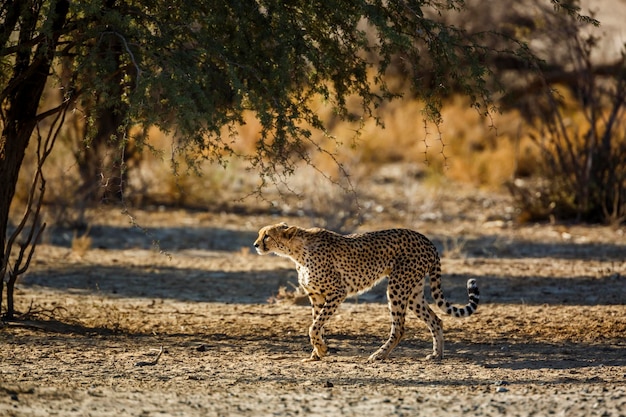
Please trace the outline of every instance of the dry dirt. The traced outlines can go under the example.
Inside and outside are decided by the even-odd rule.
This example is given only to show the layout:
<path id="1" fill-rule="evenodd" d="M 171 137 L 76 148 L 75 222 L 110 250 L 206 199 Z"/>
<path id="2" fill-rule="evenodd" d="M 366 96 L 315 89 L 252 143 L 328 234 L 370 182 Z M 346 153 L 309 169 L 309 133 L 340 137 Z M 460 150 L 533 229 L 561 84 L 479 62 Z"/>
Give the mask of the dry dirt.
<path id="1" fill-rule="evenodd" d="M 624 229 L 557 225 L 514 225 L 508 197 L 472 192 L 443 194 L 425 190 L 422 198 L 413 199 L 411 211 L 390 199 L 363 205 L 372 209 L 361 229 L 409 226 L 431 237 L 443 253 L 444 290 L 449 300 L 465 304 L 464 284 L 469 277 L 478 279 L 482 297 L 478 313 L 463 321 L 444 317 L 447 356 L 440 363 L 423 360 L 432 344 L 426 327 L 412 316 L 406 337 L 386 362 L 369 363 L 365 360 L 385 340 L 389 327 L 383 285 L 345 303 L 327 329 L 331 354 L 321 362 L 303 363 L 310 351 L 307 334 L 310 308 L 288 297 L 297 281 L 293 266 L 286 258 L 256 256 L 250 249 L 259 226 L 282 220 L 305 226 L 315 222 L 307 217 L 158 210 L 134 212 L 137 221 L 146 230 L 139 230 L 118 210 L 96 212 L 90 229 L 91 247 L 81 249 L 71 230 L 55 230 L 40 247 L 29 273 L 20 281 L 16 296 L 20 312 L 32 311 L 29 319 L 0 326 L 0 416 L 190 416 L 343 415 L 347 416 L 410 415 L 626 416 L 626 238 Z M 152 240 L 159 240 L 161 252 L 152 246 Z"/>

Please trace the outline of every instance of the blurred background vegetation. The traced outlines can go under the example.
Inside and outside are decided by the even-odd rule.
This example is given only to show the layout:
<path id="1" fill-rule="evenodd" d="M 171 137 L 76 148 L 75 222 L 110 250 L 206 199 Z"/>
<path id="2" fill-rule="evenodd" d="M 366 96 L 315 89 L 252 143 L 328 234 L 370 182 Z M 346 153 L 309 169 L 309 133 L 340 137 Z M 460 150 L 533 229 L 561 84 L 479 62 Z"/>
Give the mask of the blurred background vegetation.
<path id="1" fill-rule="evenodd" d="M 293 166 L 310 165 L 316 169 L 292 173 L 291 167 L 267 183 L 247 158 L 218 160 L 202 148 L 182 153 L 174 131 L 153 126 L 130 126 L 127 133 L 116 130 L 124 124 L 124 112 L 116 105 L 97 106 L 98 95 L 91 96 L 67 116 L 44 172 L 48 180 L 45 200 L 58 223 L 84 223 L 84 210 L 94 204 L 122 202 L 136 206 L 154 205 L 214 209 L 242 207 L 241 198 L 251 195 L 271 196 L 276 188 L 285 193 L 349 194 L 371 171 L 387 164 L 402 165 L 408 174 L 431 183 L 444 179 L 512 193 L 519 205 L 519 221 L 537 221 L 551 218 L 620 224 L 626 216 L 626 155 L 623 50 L 615 48 L 611 43 L 617 35 L 582 19 L 577 19 L 547 1 L 533 0 L 512 7 L 468 1 L 461 11 L 451 10 L 432 18 L 472 33 L 498 32 L 504 36 L 484 36 L 485 45 L 494 50 L 508 51 L 510 39 L 526 43 L 541 61 L 533 62 L 512 55 L 484 54 L 492 71 L 486 79 L 498 110 L 487 113 L 469 99 L 463 85 L 455 83 L 437 98 L 441 101 L 440 116 L 431 117 L 423 96 L 414 91 L 401 58 L 396 55 L 384 72 L 389 92 L 403 96 L 377 105 L 373 117 L 366 117 L 361 97 L 348 95 L 345 106 L 346 118 L 338 114 L 336 106 L 319 96 L 310 103 L 324 129 L 313 130 L 307 142 L 308 159 Z M 221 128 L 230 151 L 253 158 L 267 128 L 253 111 L 244 111 L 240 123 Z M 27 202 L 37 156 L 33 150 L 27 152 L 17 188 L 16 210 Z M 42 108 L 51 107 L 63 92 L 56 83 L 48 83 Z M 426 64 L 415 72 L 427 86 L 433 66 Z M 99 46 L 107 53 L 123 46 L 115 38 Z M 369 39 L 377 36 L 374 27 L 363 25 Z M 366 77 L 375 79 L 377 68 L 370 68 Z M 128 140 L 117 140 L 122 132 Z"/>

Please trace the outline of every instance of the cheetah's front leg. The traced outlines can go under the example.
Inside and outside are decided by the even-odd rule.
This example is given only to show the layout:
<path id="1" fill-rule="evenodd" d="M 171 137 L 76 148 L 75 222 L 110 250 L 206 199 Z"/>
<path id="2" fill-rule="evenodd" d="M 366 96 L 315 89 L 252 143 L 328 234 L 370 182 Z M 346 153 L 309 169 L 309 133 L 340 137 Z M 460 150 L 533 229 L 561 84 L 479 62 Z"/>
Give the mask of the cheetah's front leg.
<path id="1" fill-rule="evenodd" d="M 315 318 L 309 330 L 310 341 L 313 347 L 313 350 L 310 357 L 304 361 L 315 361 L 319 360 L 327 354 L 328 349 L 323 339 L 323 327 L 328 320 L 329 320 L 346 297 L 345 293 L 337 293 L 327 297 L 323 306 Z M 313 307 L 315 312 L 315 304 Z"/>
<path id="2" fill-rule="evenodd" d="M 312 320 L 315 321 L 319 315 L 321 310 L 324 306 L 325 302 L 325 298 L 322 294 L 310 293 L 309 292 L 308 296 L 312 309 Z M 322 327 L 321 332 L 321 336 L 323 340 L 324 337 L 324 330 Z"/>

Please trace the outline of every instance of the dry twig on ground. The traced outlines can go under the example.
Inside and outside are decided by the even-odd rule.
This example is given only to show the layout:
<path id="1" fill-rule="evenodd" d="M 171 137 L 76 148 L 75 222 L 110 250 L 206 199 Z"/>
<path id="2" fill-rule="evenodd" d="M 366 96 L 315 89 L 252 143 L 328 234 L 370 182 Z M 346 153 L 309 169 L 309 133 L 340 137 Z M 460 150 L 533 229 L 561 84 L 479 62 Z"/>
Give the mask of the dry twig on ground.
<path id="1" fill-rule="evenodd" d="M 157 364 L 164 350 L 163 346 L 161 346 L 155 359 L 151 361 L 140 361 L 135 363 L 135 366 L 153 366 Z"/>

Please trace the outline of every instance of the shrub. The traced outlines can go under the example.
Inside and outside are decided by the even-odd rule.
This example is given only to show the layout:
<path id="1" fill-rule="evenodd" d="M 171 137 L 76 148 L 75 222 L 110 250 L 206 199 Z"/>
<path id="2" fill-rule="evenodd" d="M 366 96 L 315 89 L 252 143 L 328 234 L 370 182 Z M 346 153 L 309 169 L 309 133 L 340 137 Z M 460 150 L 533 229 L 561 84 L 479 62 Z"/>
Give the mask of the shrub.
<path id="1" fill-rule="evenodd" d="M 623 223 L 626 219 L 626 51 L 616 62 L 603 65 L 595 63 L 591 55 L 597 50 L 598 38 L 591 34 L 583 35 L 581 29 L 584 25 L 577 25 L 574 31 L 569 31 L 563 42 L 569 53 L 571 70 L 563 72 L 551 79 L 561 81 L 569 90 L 549 86 L 547 77 L 543 79 L 543 94 L 536 104 L 537 111 L 533 114 L 535 133 L 532 137 L 540 150 L 539 166 L 545 181 L 525 182 L 518 181 L 510 184 L 510 188 L 527 217 L 534 219 L 552 216 L 560 219 L 618 224 Z"/>

